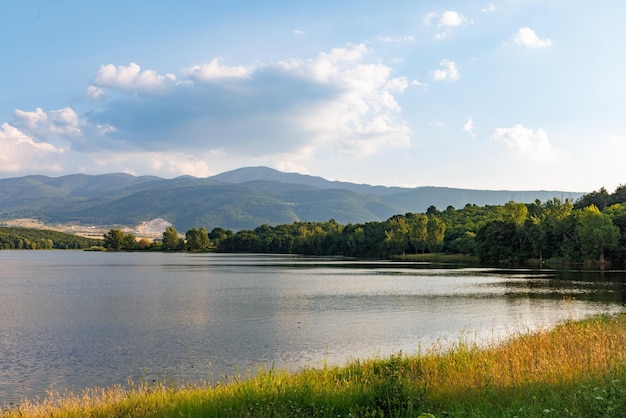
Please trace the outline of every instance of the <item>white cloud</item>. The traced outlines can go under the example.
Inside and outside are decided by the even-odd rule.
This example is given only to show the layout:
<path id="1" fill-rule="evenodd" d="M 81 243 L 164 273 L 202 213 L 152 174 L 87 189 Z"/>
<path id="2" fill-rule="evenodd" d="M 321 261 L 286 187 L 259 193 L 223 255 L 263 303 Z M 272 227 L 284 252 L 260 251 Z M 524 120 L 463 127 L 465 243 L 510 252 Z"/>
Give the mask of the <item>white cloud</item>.
<path id="1" fill-rule="evenodd" d="M 89 98 L 94 99 L 98 99 L 105 95 L 107 90 L 101 87 L 90 85 L 86 90 L 86 94 Z"/>
<path id="2" fill-rule="evenodd" d="M 180 76 L 162 76 L 152 69 L 143 70 L 135 63 L 125 66 L 103 65 L 98 69 L 91 85 L 85 89 L 87 95 L 98 100 L 98 106 L 79 115 L 70 107 L 48 111 L 38 108 L 33 111 L 16 110 L 14 120 L 3 126 L 1 141 L 5 159 L 13 161 L 0 170 L 15 172 L 22 169 L 53 174 L 61 166 L 68 172 L 99 172 L 122 171 L 132 173 L 154 172 L 206 176 L 220 161 L 247 161 L 258 164 L 301 168 L 323 156 L 340 159 L 350 156 L 366 156 L 394 147 L 407 147 L 410 143 L 411 132 L 396 98 L 410 86 L 406 77 L 392 77 L 392 68 L 368 57 L 370 52 L 364 44 L 329 50 L 308 59 L 294 59 L 251 66 L 227 66 L 220 64 L 218 59 L 183 70 Z"/>
<path id="3" fill-rule="evenodd" d="M 382 43 L 397 43 L 414 42 L 416 37 L 408 35 L 406 36 L 394 38 L 387 36 L 379 36 L 378 35 L 377 40 Z"/>
<path id="4" fill-rule="evenodd" d="M 14 113 L 15 117 L 14 124 L 31 135 L 42 137 L 70 135 L 80 134 L 80 130 L 78 120 L 78 116 L 73 109 L 67 107 L 62 109 L 46 112 L 39 108 L 32 112 L 16 109 Z"/>
<path id="5" fill-rule="evenodd" d="M 497 10 L 496 6 L 492 3 L 489 3 L 487 6 L 482 9 L 481 8 L 481 12 L 486 13 L 493 12 Z"/>
<path id="6" fill-rule="evenodd" d="M 391 146 L 407 146 L 410 141 L 410 129 L 401 115 L 401 108 L 395 96 L 405 91 L 410 84 L 405 77 L 391 78 L 391 68 L 378 62 L 368 62 L 366 58 L 370 51 L 364 44 L 358 44 L 323 52 L 310 59 L 294 59 L 265 64 L 226 66 L 220 64 L 218 59 L 183 70 L 184 77 L 157 95 L 142 95 L 119 99 L 108 97 L 99 110 L 86 113 L 82 123 L 83 138 L 73 138 L 74 148 L 125 149 L 135 152 L 141 148 L 155 153 L 169 148 L 174 144 L 178 149 L 193 152 L 216 150 L 241 156 L 284 155 L 311 155 L 323 149 L 334 149 L 333 155 L 366 155 Z M 114 70 L 118 77 L 109 77 L 108 86 L 117 86 L 126 93 L 141 92 L 144 87 L 134 82 L 139 66 L 124 67 L 102 66 Z"/>
<path id="7" fill-rule="evenodd" d="M 469 22 L 463 15 L 455 11 L 445 11 L 441 13 L 434 11 L 424 16 L 422 19 L 425 25 L 430 25 L 436 20 L 438 28 L 444 30 L 434 35 L 436 39 L 445 39 L 451 32 L 452 28 L 461 26 Z"/>
<path id="8" fill-rule="evenodd" d="M 544 130 L 540 129 L 536 131 L 524 127 L 520 124 L 516 124 L 509 128 L 498 128 L 494 130 L 491 139 L 506 144 L 510 150 L 517 156 L 534 161 L 550 161 L 555 159 L 556 153 L 549 141 L 547 134 Z"/>
<path id="9" fill-rule="evenodd" d="M 392 79 L 387 82 L 386 87 L 388 90 L 393 91 L 403 92 L 404 91 L 408 88 L 409 84 L 407 79 L 404 77 L 398 77 Z"/>
<path id="10" fill-rule="evenodd" d="M 36 142 L 34 139 L 8 123 L 2 123 L 0 131 L 0 148 L 2 151 L 0 154 L 0 173 L 13 173 L 23 171 L 39 172 L 46 171 L 59 171 L 60 167 L 54 158 L 63 153 L 63 149 L 57 148 L 50 143 L 40 142 Z"/>
<path id="11" fill-rule="evenodd" d="M 211 153 L 201 154 L 190 154 L 179 152 L 152 152 L 130 153 L 102 152 L 91 155 L 91 161 L 90 165 L 94 166 L 96 172 L 123 172 L 135 175 L 139 175 L 147 172 L 158 172 L 167 177 L 175 177 L 183 174 L 198 177 L 207 177 L 216 173 L 209 168 L 209 163 L 214 157 Z"/>
<path id="12" fill-rule="evenodd" d="M 224 66 L 219 64 L 219 59 L 215 58 L 209 64 L 197 65 L 185 70 L 186 75 L 193 79 L 206 80 L 215 80 L 229 78 L 248 78 L 254 70 L 252 67 L 238 66 Z"/>
<path id="13" fill-rule="evenodd" d="M 517 33 L 514 36 L 514 42 L 519 45 L 524 46 L 531 48 L 544 48 L 552 46 L 552 42 L 549 38 L 544 39 L 540 39 L 534 30 L 528 27 L 524 27 L 519 29 Z"/>
<path id="14" fill-rule="evenodd" d="M 304 31 L 296 29 L 294 29 L 293 32 L 294 35 L 299 36 L 307 34 Z"/>
<path id="15" fill-rule="evenodd" d="M 441 14 L 439 21 L 440 26 L 447 27 L 454 27 L 459 26 L 467 22 L 467 20 L 464 16 L 459 13 L 455 11 L 446 11 Z"/>
<path id="16" fill-rule="evenodd" d="M 138 64 L 132 62 L 127 66 L 121 65 L 117 67 L 111 64 L 101 66 L 94 79 L 94 87 L 99 88 L 107 87 L 122 90 L 128 90 L 144 92 L 155 91 L 160 91 L 167 86 L 172 84 L 177 80 L 174 74 L 159 75 L 155 70 L 146 70 L 142 72 Z"/>
<path id="17" fill-rule="evenodd" d="M 431 76 L 432 80 L 437 81 L 447 81 L 445 80 L 453 81 L 457 81 L 460 77 L 460 73 L 457 68 L 455 62 L 445 59 L 440 62 L 441 69 L 438 69 L 431 72 Z"/>
<path id="18" fill-rule="evenodd" d="M 404 78 L 389 79 L 391 69 L 381 64 L 366 64 L 361 62 L 368 50 L 362 45 L 357 45 L 349 49 L 333 49 L 330 54 L 322 53 L 316 59 L 303 62 L 291 62 L 290 70 L 312 80 L 330 87 L 340 93 L 337 97 L 300 115 L 301 124 L 313 135 L 312 139 L 315 144 L 331 144 L 341 153 L 353 155 L 370 155 L 387 146 L 408 146 L 410 131 L 407 124 L 399 115 L 401 109 L 391 92 L 404 91 L 408 86 L 408 81 Z"/>
<path id="19" fill-rule="evenodd" d="M 475 129 L 473 119 L 472 117 L 469 117 L 462 127 L 462 130 L 468 133 L 473 137 L 476 137 Z"/>

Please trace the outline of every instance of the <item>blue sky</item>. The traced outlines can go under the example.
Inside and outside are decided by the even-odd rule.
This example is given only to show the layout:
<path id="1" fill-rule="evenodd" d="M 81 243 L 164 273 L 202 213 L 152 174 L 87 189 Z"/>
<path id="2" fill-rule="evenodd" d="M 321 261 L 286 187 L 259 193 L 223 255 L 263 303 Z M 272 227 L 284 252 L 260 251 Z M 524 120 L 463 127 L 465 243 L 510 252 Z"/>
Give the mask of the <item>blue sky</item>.
<path id="1" fill-rule="evenodd" d="M 605 186 L 610 192 L 625 181 L 626 130 L 625 32 L 626 5 L 619 1 L 575 2 L 560 0 L 442 1 L 158 1 L 24 1 L 3 3 L 0 30 L 0 178 L 37 174 L 56 176 L 77 173 L 96 174 L 116 172 L 167 177 L 189 175 L 204 177 L 240 167 L 266 165 L 283 171 L 310 174 L 334 180 L 408 187 L 428 185 L 480 189 L 592 191 Z"/>

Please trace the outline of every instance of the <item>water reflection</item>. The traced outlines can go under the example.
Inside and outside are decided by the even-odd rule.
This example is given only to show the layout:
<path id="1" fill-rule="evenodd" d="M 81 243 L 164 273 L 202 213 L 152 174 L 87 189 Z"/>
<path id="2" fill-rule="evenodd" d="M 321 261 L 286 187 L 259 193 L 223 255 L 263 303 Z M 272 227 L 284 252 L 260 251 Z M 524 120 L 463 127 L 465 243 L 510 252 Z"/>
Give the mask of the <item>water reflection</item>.
<path id="1" fill-rule="evenodd" d="M 67 251 L 0 251 L 1 273 L 0 284 L 0 401 L 15 401 L 22 396 L 41 396 L 51 385 L 56 391 L 125 383 L 128 377 L 142 376 L 148 379 L 164 376 L 182 381 L 208 379 L 256 368 L 264 363 L 292 368 L 344 362 L 349 358 L 402 351 L 411 352 L 442 338 L 454 339 L 464 332 L 480 338 L 492 338 L 520 329 L 529 329 L 595 313 L 623 310 L 625 272 L 596 272 L 489 268 L 339 259 L 264 255 L 87 253 Z"/>

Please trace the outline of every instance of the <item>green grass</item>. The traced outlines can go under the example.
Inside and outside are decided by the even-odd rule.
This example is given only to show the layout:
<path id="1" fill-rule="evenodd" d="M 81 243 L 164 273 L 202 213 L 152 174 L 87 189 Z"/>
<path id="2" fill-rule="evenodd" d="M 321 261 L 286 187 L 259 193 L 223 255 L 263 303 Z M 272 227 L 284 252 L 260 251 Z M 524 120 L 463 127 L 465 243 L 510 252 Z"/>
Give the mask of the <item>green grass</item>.
<path id="1" fill-rule="evenodd" d="M 513 335 L 505 342 L 493 342 L 486 345 L 461 339 L 451 346 L 434 346 L 417 355 L 410 356 L 398 354 L 383 358 L 352 361 L 342 367 L 329 366 L 317 369 L 305 369 L 297 373 L 269 369 L 243 380 L 234 379 L 214 387 L 176 387 L 165 384 L 142 385 L 126 390 L 119 388 L 89 390 L 79 395 L 52 396 L 39 402 L 24 402 L 17 408 L 3 410 L 3 417 L 310 417 L 417 417 L 421 416 L 488 417 L 626 417 L 626 316 L 607 317 L 567 323 L 548 331 Z"/>

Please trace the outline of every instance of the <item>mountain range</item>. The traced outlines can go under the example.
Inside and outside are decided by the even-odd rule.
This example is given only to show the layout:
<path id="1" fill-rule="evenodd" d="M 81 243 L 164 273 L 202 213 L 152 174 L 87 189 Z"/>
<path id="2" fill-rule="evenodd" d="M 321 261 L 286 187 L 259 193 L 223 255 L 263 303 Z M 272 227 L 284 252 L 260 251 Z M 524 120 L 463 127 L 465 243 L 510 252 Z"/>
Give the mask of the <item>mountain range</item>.
<path id="1" fill-rule="evenodd" d="M 528 203 L 537 200 L 546 201 L 554 198 L 575 200 L 585 194 L 580 192 L 556 191 L 510 191 L 476 190 L 440 187 L 423 187 L 409 188 L 376 186 L 326 180 L 320 177 L 282 172 L 265 167 L 246 167 L 205 178 L 186 176 L 169 179 L 151 176 L 134 176 L 127 174 L 86 175 L 79 174 L 56 177 L 34 175 L 14 178 L 0 179 L 0 222 L 20 218 L 33 218 L 45 223 L 68 223 L 105 226 L 120 225 L 134 226 L 159 217 L 171 223 L 181 232 L 196 226 L 204 226 L 209 230 L 215 227 L 235 230 L 252 229 L 263 224 L 275 225 L 303 221 L 326 221 L 333 219 L 342 224 L 385 220 L 394 215 L 410 212 L 423 213 L 432 205 L 441 210 L 451 206 L 462 209 L 466 204 L 487 205 L 500 205 L 510 201 Z"/>

